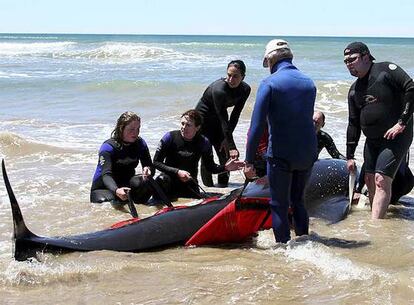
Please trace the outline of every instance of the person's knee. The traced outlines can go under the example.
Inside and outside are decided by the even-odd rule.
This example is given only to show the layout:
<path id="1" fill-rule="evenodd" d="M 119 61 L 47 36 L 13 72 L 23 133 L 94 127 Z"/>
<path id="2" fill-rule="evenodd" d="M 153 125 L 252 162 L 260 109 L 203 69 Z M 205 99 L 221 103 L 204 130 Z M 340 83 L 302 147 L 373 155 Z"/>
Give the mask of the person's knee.
<path id="1" fill-rule="evenodd" d="M 143 183 L 143 177 L 138 175 L 135 175 L 137 176 L 133 176 L 130 180 L 129 183 L 131 188 L 139 188 Z"/>
<path id="2" fill-rule="evenodd" d="M 390 189 L 392 182 L 392 178 L 391 178 L 380 173 L 376 173 L 375 176 L 375 185 L 377 189 L 381 189 L 386 190 Z"/>
<path id="3" fill-rule="evenodd" d="M 90 197 L 90 202 L 93 203 L 99 203 L 108 202 L 114 200 L 115 198 L 114 194 L 110 191 L 101 189 L 103 190 L 95 190 L 91 192 Z"/>
<path id="4" fill-rule="evenodd" d="M 134 202 L 145 202 L 150 198 L 151 194 L 151 190 L 148 181 L 145 180 L 142 176 L 138 175 L 131 178 L 129 183 L 130 185 L 131 191 L 131 195 Z"/>
<path id="5" fill-rule="evenodd" d="M 172 182 L 171 177 L 167 176 L 169 175 L 165 175 L 161 174 L 163 175 L 159 175 L 155 180 L 165 193 L 170 193 L 171 189 L 171 184 Z"/>

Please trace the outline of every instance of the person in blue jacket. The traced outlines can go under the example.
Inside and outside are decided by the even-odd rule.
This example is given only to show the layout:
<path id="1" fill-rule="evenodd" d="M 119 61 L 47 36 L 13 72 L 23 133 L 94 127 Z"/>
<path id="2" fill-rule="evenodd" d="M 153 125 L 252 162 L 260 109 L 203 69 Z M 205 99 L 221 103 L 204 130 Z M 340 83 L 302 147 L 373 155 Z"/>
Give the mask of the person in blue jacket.
<path id="1" fill-rule="evenodd" d="M 114 203 L 126 203 L 128 199 L 128 192 L 131 192 L 131 197 L 134 202 L 141 203 L 146 203 L 151 195 L 151 188 L 146 177 L 155 173 L 147 145 L 143 138 L 139 136 L 141 121 L 140 117 L 133 112 L 127 111 L 118 118 L 116 126 L 111 134 L 111 138 L 105 141 L 101 146 L 99 152 L 99 158 L 93 179 L 90 196 L 90 201 L 94 203 L 100 203 L 108 201 Z M 135 175 L 135 169 L 138 165 L 141 161 L 142 169 L 142 175 Z"/>
<path id="2" fill-rule="evenodd" d="M 274 39 L 267 44 L 264 55 L 263 66 L 269 68 L 271 74 L 261 82 L 257 92 L 256 101 L 251 119 L 250 132 L 246 147 L 245 172 L 246 178 L 252 178 L 256 176 L 254 165 L 255 153 L 266 124 L 268 124 L 269 138 L 269 144 L 267 152 L 267 171 L 271 194 L 271 202 L 272 224 L 276 242 L 286 243 L 291 239 L 288 215 L 289 206 L 293 207 L 293 215 L 296 235 L 307 235 L 309 230 L 309 218 L 304 203 L 304 192 L 314 162 L 317 158 L 317 141 L 313 119 L 316 90 L 314 82 L 295 67 L 292 63 L 293 54 L 287 42 L 280 39 Z"/>

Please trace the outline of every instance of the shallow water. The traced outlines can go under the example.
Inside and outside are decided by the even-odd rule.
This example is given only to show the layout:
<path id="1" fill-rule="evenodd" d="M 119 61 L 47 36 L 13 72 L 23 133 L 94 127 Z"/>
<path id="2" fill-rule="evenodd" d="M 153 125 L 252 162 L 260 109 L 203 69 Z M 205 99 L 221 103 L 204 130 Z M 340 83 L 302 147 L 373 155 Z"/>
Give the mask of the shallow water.
<path id="1" fill-rule="evenodd" d="M 78 35 L 0 35 L 0 157 L 5 158 L 9 176 L 27 224 L 34 233 L 47 236 L 74 234 L 100 230 L 130 216 L 125 212 L 113 210 L 109 204 L 93 205 L 89 203 L 90 182 L 96 165 L 99 146 L 108 137 L 119 114 L 128 109 L 141 114 L 143 124 L 141 133 L 153 153 L 163 133 L 178 127 L 179 114 L 195 105 L 207 85 L 224 74 L 227 62 L 237 56 L 245 60 L 248 70 L 246 80 L 252 87 L 252 92 L 235 131 L 235 138 L 243 157 L 246 134 L 258 84 L 268 72 L 259 65 L 267 37 L 130 36 Z M 386 221 L 371 221 L 369 209 L 354 209 L 345 220 L 330 226 L 318 219 L 311 219 L 312 234 L 306 238 L 291 242 L 287 247 L 276 246 L 272 232 L 264 231 L 254 240 L 242 245 L 192 248 L 176 247 L 157 252 L 141 253 L 123 253 L 104 251 L 58 255 L 43 255 L 41 262 L 17 262 L 12 259 L 12 223 L 9 203 L 4 186 L 0 183 L 0 303 L 5 304 L 209 304 L 390 304 L 412 304 L 414 300 L 414 268 L 412 262 L 414 242 L 414 194 L 404 198 L 403 204 L 390 207 Z M 352 80 L 343 66 L 341 53 L 349 38 L 296 38 L 291 41 L 297 65 L 314 79 L 318 89 L 317 108 L 325 112 L 328 120 L 324 129 L 332 135 L 340 151 L 344 153 L 347 118 L 346 96 Z M 369 39 L 368 44 L 378 60 L 391 60 L 399 63 L 412 75 L 414 71 L 412 39 Z M 230 189 L 241 185 L 244 180 L 240 172 L 231 173 Z M 138 205 L 137 210 L 143 217 L 153 214 L 157 208 Z M 357 161 L 362 162 L 362 144 L 357 150 Z M 323 151 L 320 158 L 329 156 Z M 387 52 L 392 45 L 393 53 Z"/>

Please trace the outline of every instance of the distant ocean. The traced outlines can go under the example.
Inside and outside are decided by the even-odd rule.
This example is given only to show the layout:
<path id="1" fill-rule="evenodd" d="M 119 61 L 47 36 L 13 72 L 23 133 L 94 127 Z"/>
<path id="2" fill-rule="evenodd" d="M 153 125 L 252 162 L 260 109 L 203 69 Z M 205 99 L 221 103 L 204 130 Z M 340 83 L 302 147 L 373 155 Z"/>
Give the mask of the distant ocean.
<path id="1" fill-rule="evenodd" d="M 71 234 L 101 229 L 128 216 L 107 206 L 89 205 L 89 190 L 100 144 L 109 137 L 119 115 L 126 110 L 136 111 L 142 118 L 141 136 L 148 142 L 152 155 L 163 133 L 178 127 L 180 114 L 196 105 L 204 90 L 211 82 L 226 75 L 226 65 L 232 59 L 242 59 L 247 65 L 246 81 L 253 88 L 234 134 L 243 159 L 246 135 L 258 85 L 270 72 L 261 66 L 265 44 L 274 37 L 250 36 L 78 35 L 72 34 L 4 34 L 0 35 L 0 157 L 5 158 L 11 179 L 27 223 L 41 235 Z M 271 304 L 292 302 L 297 304 L 414 304 L 414 269 L 412 264 L 414 221 L 413 203 L 393 208 L 392 219 L 379 223 L 372 223 L 367 210 L 356 212 L 338 225 L 327 226 L 312 220 L 310 228 L 325 236 L 355 240 L 368 240 L 371 244 L 366 248 L 329 247 L 312 241 L 289 250 L 273 250 L 273 234 L 266 232 L 258 246 L 247 249 L 174 249 L 159 253 L 131 254 L 107 253 L 81 254 L 77 253 L 57 258 L 49 256 L 44 263 L 16 263 L 11 260 L 11 240 L 12 225 L 9 203 L 4 186 L 0 180 L 0 294 L 6 304 L 20 303 L 19 296 L 35 303 L 55 304 L 48 297 L 52 289 L 65 304 L 102 304 L 103 299 L 112 304 L 132 304 L 127 292 L 138 291 L 145 304 L 185 303 L 190 304 Z M 294 53 L 294 64 L 314 80 L 318 89 L 316 108 L 324 111 L 327 119 L 324 130 L 331 134 L 341 152 L 345 154 L 345 138 L 347 122 L 347 92 L 354 78 L 350 76 L 343 62 L 343 48 L 354 40 L 366 42 L 377 61 L 393 61 L 414 77 L 414 38 L 294 37 L 277 37 L 288 40 Z M 242 173 L 232 173 L 231 180 L 236 186 L 243 182 Z M 101 299 L 93 293 L 93 289 L 110 291 Z M 362 138 L 356 154 L 358 162 L 362 162 Z M 154 213 L 149 207 L 137 207 L 148 214 Z M 166 274 L 173 274 L 174 281 L 167 279 Z M 329 156 L 324 151 L 320 157 Z"/>

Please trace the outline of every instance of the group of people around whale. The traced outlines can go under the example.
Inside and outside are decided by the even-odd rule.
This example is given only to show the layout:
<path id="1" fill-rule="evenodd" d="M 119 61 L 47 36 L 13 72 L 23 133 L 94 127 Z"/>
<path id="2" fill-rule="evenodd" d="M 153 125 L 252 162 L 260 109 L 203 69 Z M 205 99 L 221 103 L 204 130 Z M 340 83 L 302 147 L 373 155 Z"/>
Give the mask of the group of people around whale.
<path id="1" fill-rule="evenodd" d="M 201 175 L 204 186 L 213 186 L 212 174 L 218 174 L 218 187 L 227 187 L 229 179 L 229 171 L 243 169 L 247 180 L 266 174 L 270 184 L 272 224 L 276 241 L 285 243 L 291 239 L 288 215 L 288 209 L 292 208 L 296 235 L 309 234 L 309 218 L 304 205 L 304 193 L 313 165 L 324 146 L 332 157 L 346 160 L 348 171 L 356 171 L 354 155 L 362 131 L 366 138 L 364 149 L 364 163 L 359 185 L 366 184 L 371 205 L 373 219 L 384 218 L 394 190 L 393 181 L 397 173 L 410 178 L 410 191 L 414 183 L 414 179 L 406 161 L 413 134 L 414 83 L 407 73 L 398 65 L 388 62 L 376 63 L 367 46 L 361 42 L 352 42 L 344 49 L 344 62 L 351 75 L 358 78 L 349 89 L 348 100 L 349 118 L 347 130 L 346 156 L 339 153 L 331 137 L 321 129 L 325 122 L 324 113 L 315 110 L 316 88 L 315 83 L 292 63 L 293 54 L 287 40 L 273 39 L 266 46 L 262 66 L 269 69 L 270 75 L 263 80 L 258 88 L 247 140 L 245 161 L 238 160 L 240 155 L 232 135 L 251 89 L 244 80 L 246 68 L 242 60 L 231 61 L 227 67 L 227 76 L 216 81 L 208 86 L 195 108 L 184 112 L 180 118 L 180 129 L 168 132 L 162 137 L 152 160 L 146 143 L 139 135 L 141 120 L 134 112 L 125 112 L 119 118 L 110 138 L 102 144 L 91 190 L 91 202 L 117 201 L 124 202 L 131 200 L 137 203 L 147 203 L 151 196 L 155 198 L 160 195 L 151 182 L 156 170 L 161 171 L 154 181 L 170 199 L 180 197 L 201 198 L 200 187 L 197 179 L 199 162 L 201 158 Z M 142 173 L 136 176 L 135 169 L 140 161 L 142 166 Z M 219 164 L 214 163 L 213 146 L 218 157 Z M 228 107 L 234 107 L 229 118 Z"/>

